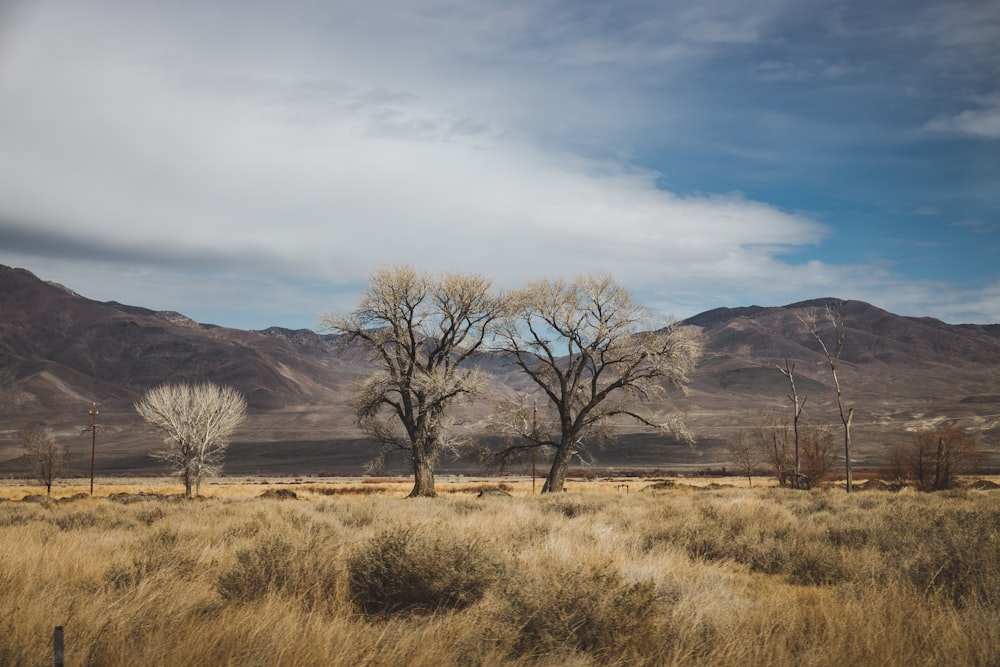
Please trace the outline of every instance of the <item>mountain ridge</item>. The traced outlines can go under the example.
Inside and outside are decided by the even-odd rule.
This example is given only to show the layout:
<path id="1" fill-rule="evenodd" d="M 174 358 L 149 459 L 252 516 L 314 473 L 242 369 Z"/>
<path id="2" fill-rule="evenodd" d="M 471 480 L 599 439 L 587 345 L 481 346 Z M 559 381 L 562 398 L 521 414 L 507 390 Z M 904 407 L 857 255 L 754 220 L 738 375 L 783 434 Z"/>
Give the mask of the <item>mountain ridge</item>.
<path id="1" fill-rule="evenodd" d="M 232 446 L 226 470 L 274 474 L 362 470 L 370 451 L 352 419 L 351 384 L 373 369 L 362 350 L 344 346 L 337 335 L 274 327 L 252 332 L 196 322 L 179 313 L 91 300 L 66 287 L 49 284 L 25 270 L 0 266 L 0 472 L 18 470 L 16 439 L 23 429 L 42 426 L 71 442 L 79 440 L 91 403 L 98 403 L 105 428 L 100 437 L 106 466 L 117 471 L 152 471 L 156 465 L 145 454 L 159 443 L 135 415 L 132 404 L 145 390 L 164 381 L 185 382 L 208 380 L 235 386 L 247 396 L 251 415 Z M 599 465 L 661 467 L 725 465 L 725 444 L 754 425 L 763 410 L 787 410 L 787 381 L 776 368 L 786 361 L 796 364 L 796 385 L 808 399 L 806 419 L 818 424 L 838 425 L 827 361 L 803 321 L 813 311 L 822 317 L 828 303 L 845 315 L 845 349 L 839 372 L 846 400 L 857 408 L 855 435 L 862 464 L 875 468 L 886 445 L 920 426 L 954 421 L 975 431 L 999 467 L 1000 405 L 1000 325 L 947 324 L 935 319 L 898 316 L 865 302 L 827 297 L 782 306 L 754 306 L 712 309 L 683 321 L 699 329 L 706 351 L 685 395 L 673 394 L 666 403 L 649 406 L 655 411 L 682 410 L 701 443 L 693 450 L 656 434 L 626 430 L 598 456 Z M 485 354 L 478 358 L 499 392 L 523 392 L 528 386 L 498 357 Z M 472 435 L 476 434 L 490 407 L 483 401 L 462 413 Z M 444 468 L 468 469 L 468 464 L 443 462 Z"/>

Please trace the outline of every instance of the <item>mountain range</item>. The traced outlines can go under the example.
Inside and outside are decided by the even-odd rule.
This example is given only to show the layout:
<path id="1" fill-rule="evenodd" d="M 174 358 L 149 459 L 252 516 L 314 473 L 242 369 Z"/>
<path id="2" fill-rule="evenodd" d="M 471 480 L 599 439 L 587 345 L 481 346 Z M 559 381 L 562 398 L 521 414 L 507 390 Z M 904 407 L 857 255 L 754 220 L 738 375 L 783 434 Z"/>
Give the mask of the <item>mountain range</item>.
<path id="1" fill-rule="evenodd" d="M 144 391 L 160 383 L 208 381 L 235 386 L 248 397 L 248 419 L 235 436 L 226 461 L 227 474 L 296 475 L 361 474 L 373 449 L 354 425 L 350 402 L 352 382 L 373 370 L 364 351 L 341 344 L 337 336 L 275 327 L 256 332 L 197 323 L 181 314 L 88 299 L 60 285 L 45 282 L 26 270 L 0 266 L 0 474 L 22 474 L 18 437 L 25 429 L 45 427 L 71 449 L 71 468 L 79 474 L 90 468 L 92 405 L 98 406 L 97 467 L 101 474 L 152 473 L 161 470 L 148 453 L 160 444 L 131 407 Z M 681 411 L 698 441 L 693 447 L 651 432 L 625 430 L 595 456 L 601 468 L 689 471 L 725 468 L 727 443 L 753 427 L 768 409 L 790 416 L 788 381 L 777 367 L 795 363 L 796 390 L 806 401 L 803 422 L 841 428 L 828 360 L 802 320 L 831 306 L 842 314 L 845 325 L 843 354 L 838 372 L 846 405 L 855 408 L 853 432 L 855 468 L 874 469 L 881 464 L 886 448 L 920 428 L 951 422 L 969 429 L 980 441 L 988 468 L 1000 467 L 1000 325 L 950 325 L 934 319 L 898 316 L 861 301 L 824 298 L 777 307 L 718 308 L 683 321 L 699 330 L 705 352 L 685 394 L 674 393 L 661 405 L 648 406 L 654 412 Z M 477 362 L 493 374 L 496 392 L 525 391 L 527 384 L 501 357 L 486 353 Z M 462 427 L 475 437 L 490 409 L 485 400 L 464 411 Z M 441 471 L 471 472 L 477 469 L 470 462 L 443 460 Z"/>

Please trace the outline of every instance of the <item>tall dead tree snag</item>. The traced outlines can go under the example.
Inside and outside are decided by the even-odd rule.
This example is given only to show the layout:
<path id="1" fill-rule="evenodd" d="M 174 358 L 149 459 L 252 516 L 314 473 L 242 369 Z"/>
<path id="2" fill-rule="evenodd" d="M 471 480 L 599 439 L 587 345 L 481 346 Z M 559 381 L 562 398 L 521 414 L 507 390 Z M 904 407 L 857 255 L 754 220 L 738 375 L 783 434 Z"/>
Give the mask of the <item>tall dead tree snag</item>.
<path id="1" fill-rule="evenodd" d="M 831 371 L 835 389 L 840 418 L 844 427 L 844 448 L 846 488 L 849 494 L 852 490 L 851 453 L 851 426 L 854 414 L 854 407 L 845 408 L 838 373 L 838 369 L 844 347 L 846 332 L 844 317 L 841 311 L 827 304 L 825 311 L 825 319 L 832 329 L 833 341 L 832 350 L 824 340 L 819 319 L 815 312 L 811 312 L 800 320 L 809 328 L 810 333 L 819 344 L 826 358 Z"/>
<path id="2" fill-rule="evenodd" d="M 794 466 L 794 474 L 792 482 L 793 488 L 800 489 L 802 476 L 800 450 L 799 421 L 802 414 L 807 396 L 800 400 L 796 389 L 794 376 L 795 370 L 795 364 L 789 362 L 786 356 L 783 367 L 778 365 L 778 369 L 787 379 L 790 386 L 788 397 L 792 404 L 793 410 Z"/>

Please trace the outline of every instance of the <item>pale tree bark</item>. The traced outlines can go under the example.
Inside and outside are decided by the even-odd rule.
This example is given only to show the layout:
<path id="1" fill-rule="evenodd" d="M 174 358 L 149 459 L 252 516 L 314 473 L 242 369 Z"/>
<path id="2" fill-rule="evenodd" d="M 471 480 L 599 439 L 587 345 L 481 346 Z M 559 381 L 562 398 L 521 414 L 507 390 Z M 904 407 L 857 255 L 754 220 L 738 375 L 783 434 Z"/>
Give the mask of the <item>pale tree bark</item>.
<path id="1" fill-rule="evenodd" d="M 344 346 L 360 341 L 370 352 L 379 370 L 356 385 L 354 406 L 358 425 L 380 444 L 372 468 L 381 468 L 394 453 L 401 452 L 411 461 L 415 481 L 410 496 L 435 496 L 434 466 L 442 450 L 458 448 L 460 441 L 449 440 L 452 422 L 446 410 L 484 390 L 486 380 L 478 370 L 464 367 L 484 344 L 505 303 L 488 280 L 478 275 L 448 274 L 438 276 L 419 273 L 407 265 L 375 270 L 357 307 L 347 315 L 323 315 L 320 322 L 332 331 L 345 334 Z"/>
<path id="2" fill-rule="evenodd" d="M 846 334 L 846 329 L 843 314 L 838 310 L 828 305 L 825 310 L 827 320 L 831 326 L 834 337 L 833 350 L 829 348 L 823 338 L 817 316 L 812 312 L 801 320 L 807 325 L 812 336 L 819 344 L 828 362 L 834 383 L 839 413 L 844 429 L 844 449 L 846 484 L 846 489 L 848 493 L 852 492 L 851 443 L 851 429 L 854 413 L 854 407 L 846 408 L 844 404 L 841 387 L 838 376 L 838 369 L 843 351 Z"/>
<path id="3" fill-rule="evenodd" d="M 212 383 L 162 385 L 148 391 L 135 407 L 138 413 L 163 436 L 167 448 L 154 453 L 156 457 L 166 462 L 184 482 L 186 497 L 192 497 L 192 491 L 199 495 L 203 477 L 215 475 L 220 471 L 230 437 L 246 417 L 246 401 L 236 389 L 226 386 L 221 387 Z"/>
<path id="4" fill-rule="evenodd" d="M 795 363 L 789 363 L 787 356 L 784 361 L 784 367 L 778 366 L 778 370 L 787 378 L 790 386 L 790 392 L 788 396 L 793 408 L 793 431 L 794 453 L 794 475 L 792 486 L 797 489 L 801 487 L 801 468 L 799 423 L 807 397 L 803 397 L 801 402 L 796 389 L 794 376 L 795 370 Z"/>
<path id="5" fill-rule="evenodd" d="M 534 383 L 544 417 L 527 430 L 528 419 L 505 419 L 505 423 L 523 426 L 510 445 L 497 452 L 500 458 L 539 447 L 552 454 L 551 467 L 542 492 L 562 491 L 572 458 L 589 456 L 589 446 L 607 436 L 617 421 L 624 419 L 688 436 L 676 417 L 659 423 L 637 411 L 637 404 L 665 394 L 665 384 L 681 388 L 700 357 L 701 346 L 691 329 L 673 325 L 654 331 L 648 330 L 649 317 L 644 309 L 634 303 L 629 292 L 605 275 L 591 275 L 570 281 L 544 280 L 532 283 L 512 294 L 510 310 L 497 331 L 498 348 L 510 355 L 515 365 Z"/>

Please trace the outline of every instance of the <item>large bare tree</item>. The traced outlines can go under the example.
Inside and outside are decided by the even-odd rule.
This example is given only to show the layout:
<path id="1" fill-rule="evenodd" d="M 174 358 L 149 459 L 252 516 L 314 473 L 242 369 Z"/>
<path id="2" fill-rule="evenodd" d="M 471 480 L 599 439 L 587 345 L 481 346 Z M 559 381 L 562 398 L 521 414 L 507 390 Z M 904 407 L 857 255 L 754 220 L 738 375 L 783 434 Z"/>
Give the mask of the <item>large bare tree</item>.
<path id="1" fill-rule="evenodd" d="M 32 430 L 24 433 L 21 437 L 21 445 L 24 451 L 24 455 L 34 479 L 46 487 L 47 496 L 51 496 L 51 488 L 53 483 L 64 471 L 68 458 L 68 449 L 64 446 L 57 443 L 50 432 L 42 430 Z"/>
<path id="2" fill-rule="evenodd" d="M 483 373 L 463 365 L 483 346 L 502 311 L 504 302 L 487 279 L 478 275 L 455 274 L 433 275 L 421 273 L 408 266 L 382 268 L 373 273 L 357 307 L 346 316 L 324 315 L 320 322 L 331 330 L 346 334 L 346 344 L 360 340 L 369 350 L 379 370 L 356 385 L 355 406 L 358 425 L 377 440 L 380 446 L 373 467 L 381 467 L 393 453 L 402 451 L 411 459 L 415 484 L 409 496 L 435 496 L 434 465 L 441 451 L 459 443 L 450 440 L 448 408 L 484 390 L 486 383 Z"/>
<path id="3" fill-rule="evenodd" d="M 186 497 L 191 498 L 193 486 L 196 495 L 200 495 L 201 480 L 205 477 L 215 475 L 220 471 L 230 437 L 246 416 L 246 402 L 240 391 L 228 386 L 220 386 L 213 383 L 194 384 L 165 384 L 149 390 L 135 406 L 138 413 L 165 438 L 166 448 L 155 453 L 156 457 L 166 462 L 184 482 Z"/>
<path id="4" fill-rule="evenodd" d="M 839 414 L 844 428 L 844 449 L 846 484 L 846 489 L 848 493 L 852 492 L 851 444 L 851 429 L 854 413 L 854 408 L 845 406 L 838 374 L 839 367 L 846 337 L 846 327 L 843 313 L 828 303 L 825 309 L 825 319 L 832 331 L 832 345 L 828 346 L 824 339 L 819 316 L 814 311 L 806 314 L 802 319 L 809 329 L 810 333 L 820 346 L 828 362 L 834 383 Z"/>
<path id="5" fill-rule="evenodd" d="M 540 280 L 513 292 L 507 316 L 497 331 L 497 344 L 532 381 L 544 407 L 541 420 L 505 417 L 501 420 L 512 428 L 516 437 L 500 453 L 501 458 L 540 448 L 552 454 L 551 467 L 542 492 L 561 492 L 573 456 L 587 456 L 588 445 L 606 435 L 608 428 L 622 418 L 647 426 L 670 429 L 679 434 L 683 426 L 674 418 L 659 423 L 639 412 L 638 402 L 663 395 L 666 385 L 682 387 L 701 355 L 701 346 L 690 328 L 674 325 L 649 331 L 649 314 L 635 302 L 629 292 L 606 275 L 587 275 L 570 281 Z M 528 408 L 526 401 L 521 403 L 522 413 Z"/>

